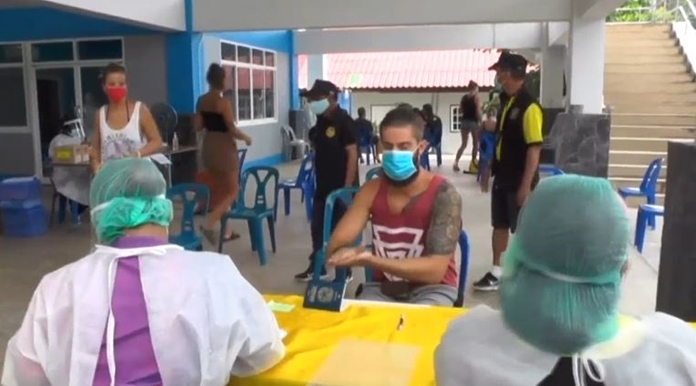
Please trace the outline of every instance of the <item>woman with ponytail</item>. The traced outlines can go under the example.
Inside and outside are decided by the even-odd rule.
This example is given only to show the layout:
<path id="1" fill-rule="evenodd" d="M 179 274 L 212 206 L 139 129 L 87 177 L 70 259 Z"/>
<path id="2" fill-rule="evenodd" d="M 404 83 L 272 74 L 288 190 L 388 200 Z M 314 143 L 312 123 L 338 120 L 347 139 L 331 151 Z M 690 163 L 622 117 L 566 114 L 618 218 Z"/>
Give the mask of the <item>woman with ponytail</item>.
<path id="1" fill-rule="evenodd" d="M 106 66 L 102 71 L 101 79 L 104 92 L 108 99 L 108 103 L 97 110 L 95 117 L 90 161 L 93 173 L 97 172 L 103 164 L 110 161 L 127 157 L 146 157 L 159 152 L 163 143 L 156 123 L 148 107 L 140 102 L 129 99 L 126 78 L 126 71 L 124 67 L 118 64 L 113 63 Z"/>
<path id="2" fill-rule="evenodd" d="M 646 386 L 651 385 L 696 386 L 696 334 L 687 323 L 665 314 L 658 313 L 639 319 L 622 316 L 618 310 L 622 277 L 628 267 L 629 241 L 629 225 L 625 206 L 606 179 L 571 175 L 543 179 L 521 210 L 517 232 L 503 257 L 504 263 L 500 291 L 501 311 L 496 311 L 485 306 L 476 307 L 451 323 L 436 352 L 435 359 L 437 386 Z"/>

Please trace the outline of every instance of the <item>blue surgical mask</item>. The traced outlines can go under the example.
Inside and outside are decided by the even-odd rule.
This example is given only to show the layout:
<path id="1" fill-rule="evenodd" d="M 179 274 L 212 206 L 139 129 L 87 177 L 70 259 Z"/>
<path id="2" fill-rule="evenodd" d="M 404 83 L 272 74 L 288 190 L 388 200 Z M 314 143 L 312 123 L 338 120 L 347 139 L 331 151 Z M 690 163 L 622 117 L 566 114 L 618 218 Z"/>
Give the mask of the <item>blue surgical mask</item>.
<path id="1" fill-rule="evenodd" d="M 383 152 L 383 160 L 382 164 L 384 172 L 389 179 L 398 182 L 406 181 L 418 172 L 418 168 L 415 159 L 414 161 L 415 156 L 413 151 L 405 150 L 391 150 Z"/>
<path id="2" fill-rule="evenodd" d="M 327 98 L 317 101 L 310 102 L 309 106 L 311 111 L 317 116 L 321 115 L 328 109 L 330 105 L 328 100 Z"/>

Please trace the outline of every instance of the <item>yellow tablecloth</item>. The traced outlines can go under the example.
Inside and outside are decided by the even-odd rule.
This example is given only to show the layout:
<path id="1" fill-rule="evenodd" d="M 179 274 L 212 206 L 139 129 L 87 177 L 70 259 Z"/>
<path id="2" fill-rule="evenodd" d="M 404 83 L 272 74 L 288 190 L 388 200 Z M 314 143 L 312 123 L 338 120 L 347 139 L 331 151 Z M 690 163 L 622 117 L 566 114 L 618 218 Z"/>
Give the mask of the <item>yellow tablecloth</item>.
<path id="1" fill-rule="evenodd" d="M 404 306 L 353 304 L 340 313 L 303 309 L 301 296 L 266 296 L 265 298 L 279 303 L 294 304 L 295 308 L 290 313 L 275 312 L 280 325 L 288 334 L 284 339 L 287 351 L 284 360 L 272 369 L 260 375 L 243 379 L 233 379 L 230 384 L 236 386 L 304 386 L 329 373 L 340 372 L 345 383 L 333 384 L 331 386 L 354 386 L 344 374 L 354 372 L 369 372 L 368 366 L 373 362 L 391 361 L 395 372 L 404 372 L 403 368 L 397 369 L 399 363 L 413 361 L 408 385 L 417 386 L 434 385 L 433 353 L 450 321 L 463 313 L 462 309 L 438 307 L 427 307 L 419 308 Z M 396 329 L 402 314 L 405 321 L 401 329 Z M 342 353 L 341 362 L 337 367 L 337 359 Z M 371 358 L 380 353 L 382 358 Z"/>

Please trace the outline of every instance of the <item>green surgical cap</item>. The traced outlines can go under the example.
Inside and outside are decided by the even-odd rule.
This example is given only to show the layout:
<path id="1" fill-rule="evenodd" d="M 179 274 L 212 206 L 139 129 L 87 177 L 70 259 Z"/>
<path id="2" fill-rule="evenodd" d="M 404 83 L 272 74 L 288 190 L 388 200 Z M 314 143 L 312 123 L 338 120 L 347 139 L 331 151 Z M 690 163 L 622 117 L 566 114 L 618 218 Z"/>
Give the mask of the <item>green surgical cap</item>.
<path id="1" fill-rule="evenodd" d="M 621 273 L 627 258 L 629 238 L 629 227 L 625 207 L 609 182 L 605 179 L 573 175 L 564 175 L 544 179 L 528 199 L 521 211 L 516 232 L 503 258 L 504 270 L 501 282 L 501 306 L 506 323 L 522 338 L 540 349 L 562 355 L 573 354 L 593 344 L 613 336 L 618 328 L 617 309 L 620 293 Z"/>
<path id="2" fill-rule="evenodd" d="M 165 198 L 166 188 L 166 183 L 162 174 L 150 159 L 127 158 L 106 163 L 97 174 L 92 182 L 90 192 L 90 204 L 93 224 L 99 242 L 110 244 L 123 235 L 125 230 L 138 227 L 147 224 L 154 224 L 168 227 L 173 215 L 172 203 Z"/>

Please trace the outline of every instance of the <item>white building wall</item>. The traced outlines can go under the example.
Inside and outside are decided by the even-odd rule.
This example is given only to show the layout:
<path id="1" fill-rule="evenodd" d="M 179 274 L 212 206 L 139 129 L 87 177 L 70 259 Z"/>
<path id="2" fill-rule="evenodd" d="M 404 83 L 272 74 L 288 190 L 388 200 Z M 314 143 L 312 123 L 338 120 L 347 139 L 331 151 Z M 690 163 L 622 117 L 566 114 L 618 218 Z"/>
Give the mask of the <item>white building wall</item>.
<path id="1" fill-rule="evenodd" d="M 409 103 L 415 107 L 422 108 L 422 105 L 428 103 L 432 104 L 436 115 L 440 117 L 443 122 L 443 133 L 442 146 L 443 154 L 455 154 L 461 142 L 461 137 L 459 132 L 455 132 L 451 131 L 453 119 L 451 112 L 451 106 L 458 106 L 465 91 L 459 92 L 398 92 L 392 93 L 361 91 L 356 91 L 351 93 L 352 103 L 352 108 L 351 115 L 357 118 L 357 108 L 362 107 L 366 108 L 367 118 L 373 121 L 379 122 L 390 109 L 401 103 Z M 471 148 L 471 139 L 469 145 L 464 154 L 470 156 Z M 483 101 L 489 100 L 487 93 L 481 93 L 481 97 Z"/>

